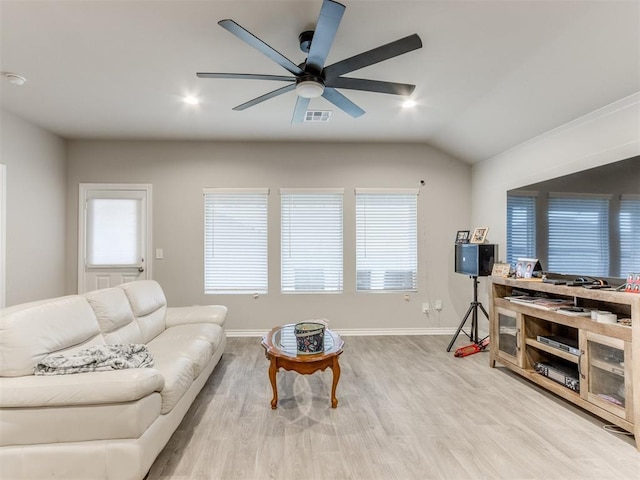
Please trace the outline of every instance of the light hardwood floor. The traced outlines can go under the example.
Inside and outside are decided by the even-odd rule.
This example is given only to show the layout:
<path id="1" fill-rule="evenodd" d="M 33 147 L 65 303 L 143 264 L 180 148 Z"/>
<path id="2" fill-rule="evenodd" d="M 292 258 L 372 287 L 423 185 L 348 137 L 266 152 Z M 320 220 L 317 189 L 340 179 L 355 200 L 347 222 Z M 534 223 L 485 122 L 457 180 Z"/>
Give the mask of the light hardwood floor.
<path id="1" fill-rule="evenodd" d="M 281 371 L 278 375 L 280 402 L 277 410 L 270 409 L 271 391 L 267 373 L 268 364 L 258 338 L 230 338 L 223 358 L 148 475 L 148 480 L 234 480 L 272 479 L 283 480 L 365 479 L 369 480 L 466 479 L 550 480 L 555 479 L 640 479 L 640 453 L 636 449 L 632 438 L 605 431 L 603 422 L 501 368 L 489 369 L 487 352 L 458 359 L 445 351 L 449 338 L 441 336 L 384 336 L 376 337 L 345 337 L 345 349 L 340 361 L 342 373 L 337 392 L 338 409 L 330 408 L 331 370 L 307 376 Z"/>

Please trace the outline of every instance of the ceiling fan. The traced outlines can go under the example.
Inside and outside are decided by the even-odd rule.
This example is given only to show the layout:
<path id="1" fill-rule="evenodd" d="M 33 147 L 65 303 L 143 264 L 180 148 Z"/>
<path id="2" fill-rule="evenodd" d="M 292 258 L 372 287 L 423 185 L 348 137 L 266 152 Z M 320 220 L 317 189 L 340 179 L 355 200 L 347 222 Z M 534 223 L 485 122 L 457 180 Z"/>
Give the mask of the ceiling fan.
<path id="1" fill-rule="evenodd" d="M 230 19 L 220 20 L 218 24 L 277 63 L 294 76 L 258 74 L 226 73 L 197 73 L 198 78 L 214 78 L 268 80 L 285 82 L 289 84 L 237 106 L 232 110 L 243 110 L 275 97 L 294 90 L 298 95 L 291 123 L 297 124 L 303 121 L 311 98 L 315 98 L 321 96 L 354 118 L 361 116 L 366 112 L 336 89 L 347 89 L 408 96 L 414 91 L 416 85 L 347 77 L 343 75 L 403 54 L 421 48 L 423 43 L 417 33 L 340 61 L 328 66 L 324 66 L 346 7 L 332 0 L 324 0 L 314 31 L 304 31 L 299 36 L 300 49 L 308 55 L 306 61 L 298 66 L 263 41 Z"/>

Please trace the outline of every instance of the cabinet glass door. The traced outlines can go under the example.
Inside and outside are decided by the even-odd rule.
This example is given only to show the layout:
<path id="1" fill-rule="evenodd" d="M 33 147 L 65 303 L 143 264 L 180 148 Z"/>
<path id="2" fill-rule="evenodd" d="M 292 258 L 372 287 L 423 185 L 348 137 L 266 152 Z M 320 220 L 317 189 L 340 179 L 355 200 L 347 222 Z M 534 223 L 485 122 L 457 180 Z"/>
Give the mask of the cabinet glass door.
<path id="1" fill-rule="evenodd" d="M 521 325 L 518 313 L 501 308 L 497 308 L 496 313 L 498 328 L 498 344 L 497 346 L 498 356 L 520 365 L 521 337 Z"/>
<path id="2" fill-rule="evenodd" d="M 587 394 L 588 400 L 613 413 L 625 419 L 626 415 L 627 397 L 630 401 L 628 389 L 630 389 L 630 379 L 626 369 L 627 362 L 631 360 L 624 355 L 629 349 L 625 349 L 625 341 L 587 332 L 587 383 L 588 387 Z"/>

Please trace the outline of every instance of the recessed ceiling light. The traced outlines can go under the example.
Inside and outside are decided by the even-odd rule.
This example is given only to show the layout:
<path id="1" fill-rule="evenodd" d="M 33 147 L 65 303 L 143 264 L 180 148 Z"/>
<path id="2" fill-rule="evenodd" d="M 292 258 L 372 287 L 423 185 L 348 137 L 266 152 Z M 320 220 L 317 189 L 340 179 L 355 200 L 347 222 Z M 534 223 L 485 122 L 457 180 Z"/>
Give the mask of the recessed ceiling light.
<path id="1" fill-rule="evenodd" d="M 411 99 L 407 100 L 402 104 L 403 109 L 404 108 L 412 108 L 416 106 L 418 104 L 413 100 L 409 100 Z"/>
<path id="2" fill-rule="evenodd" d="M 191 105 L 195 105 L 199 104 L 199 99 L 193 96 L 187 96 L 183 98 L 183 100 L 184 102 Z"/>
<path id="3" fill-rule="evenodd" d="M 18 86 L 23 86 L 26 82 L 26 78 L 17 74 L 11 73 L 4 73 L 5 76 L 11 84 Z"/>

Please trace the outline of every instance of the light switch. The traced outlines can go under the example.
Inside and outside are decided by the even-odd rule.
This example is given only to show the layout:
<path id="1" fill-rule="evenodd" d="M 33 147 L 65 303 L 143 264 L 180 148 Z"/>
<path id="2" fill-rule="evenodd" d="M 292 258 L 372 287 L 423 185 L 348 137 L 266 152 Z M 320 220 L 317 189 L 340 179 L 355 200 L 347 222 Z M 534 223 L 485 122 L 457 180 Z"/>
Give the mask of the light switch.
<path id="1" fill-rule="evenodd" d="M 157 248 L 155 258 L 158 259 L 163 259 L 164 257 L 163 253 L 163 249 L 161 248 Z"/>

